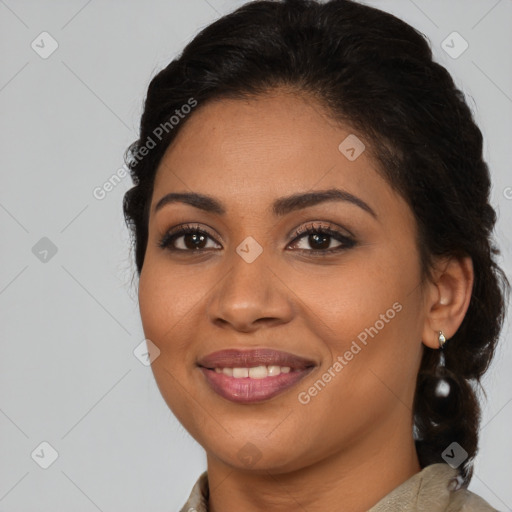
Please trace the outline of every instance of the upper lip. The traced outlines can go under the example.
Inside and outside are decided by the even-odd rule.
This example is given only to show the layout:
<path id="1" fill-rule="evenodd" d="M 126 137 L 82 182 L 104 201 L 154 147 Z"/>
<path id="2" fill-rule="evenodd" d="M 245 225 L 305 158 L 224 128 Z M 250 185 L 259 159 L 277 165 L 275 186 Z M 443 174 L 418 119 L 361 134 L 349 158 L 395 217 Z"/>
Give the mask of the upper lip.
<path id="1" fill-rule="evenodd" d="M 197 365 L 210 369 L 215 368 L 240 368 L 258 366 L 262 365 L 268 366 L 272 365 L 284 367 L 289 367 L 292 369 L 301 370 L 315 365 L 314 361 L 286 352 L 263 348 L 246 350 L 236 349 L 227 349 L 211 353 L 199 359 Z"/>

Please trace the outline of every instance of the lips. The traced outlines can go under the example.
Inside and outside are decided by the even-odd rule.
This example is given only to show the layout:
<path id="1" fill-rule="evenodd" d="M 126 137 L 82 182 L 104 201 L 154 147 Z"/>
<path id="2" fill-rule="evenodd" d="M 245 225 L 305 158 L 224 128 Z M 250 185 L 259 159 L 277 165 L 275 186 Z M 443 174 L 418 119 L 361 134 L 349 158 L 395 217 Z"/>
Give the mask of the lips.
<path id="1" fill-rule="evenodd" d="M 249 404 L 268 400 L 293 387 L 314 369 L 316 365 L 314 361 L 290 353 L 267 349 L 257 349 L 247 350 L 229 349 L 210 354 L 200 359 L 197 364 L 204 376 L 206 382 L 213 391 L 227 400 L 241 404 Z M 247 372 L 247 368 L 255 370 Z"/>
<path id="2" fill-rule="evenodd" d="M 271 366 L 288 367 L 293 371 L 303 370 L 310 367 L 315 366 L 315 362 L 311 360 L 286 352 L 269 349 L 254 349 L 250 350 L 228 349 L 209 354 L 198 361 L 197 365 L 207 369 L 224 368 L 248 368 L 260 366 Z"/>

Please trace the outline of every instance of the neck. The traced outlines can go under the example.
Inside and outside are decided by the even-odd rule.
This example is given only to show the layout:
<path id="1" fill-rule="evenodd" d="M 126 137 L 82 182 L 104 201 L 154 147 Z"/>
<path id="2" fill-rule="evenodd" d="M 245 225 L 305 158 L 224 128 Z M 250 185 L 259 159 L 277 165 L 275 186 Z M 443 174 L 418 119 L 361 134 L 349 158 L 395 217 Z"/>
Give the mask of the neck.
<path id="1" fill-rule="evenodd" d="M 221 512 L 229 510 L 243 510 L 247 512 L 267 511 L 282 512 L 296 509 L 311 512 L 340 509 L 346 512 L 361 512 L 369 509 L 399 485 L 421 470 L 415 448 L 410 425 L 405 425 L 403 429 L 396 427 L 376 437 L 375 431 L 365 439 L 360 439 L 350 448 L 345 448 L 311 465 L 287 473 L 276 472 L 271 468 L 256 470 L 241 469 L 228 465 L 211 454 L 207 454 L 207 463 L 210 494 L 209 512 Z"/>

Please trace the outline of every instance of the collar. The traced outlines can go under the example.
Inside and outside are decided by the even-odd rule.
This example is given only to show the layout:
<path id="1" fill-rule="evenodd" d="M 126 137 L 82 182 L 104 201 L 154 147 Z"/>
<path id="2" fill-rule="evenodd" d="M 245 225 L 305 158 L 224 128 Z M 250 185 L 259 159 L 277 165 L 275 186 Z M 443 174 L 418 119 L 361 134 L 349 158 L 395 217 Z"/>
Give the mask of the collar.
<path id="1" fill-rule="evenodd" d="M 390 492 L 371 508 L 367 512 L 394 512 L 398 510 L 405 512 L 444 512 L 448 510 L 457 510 L 485 512 L 498 512 L 480 497 L 464 488 L 457 488 L 457 470 L 444 463 L 435 463 L 424 468 Z M 204 471 L 196 482 L 185 505 L 181 508 L 179 512 L 208 512 L 209 489 L 207 471 Z"/>

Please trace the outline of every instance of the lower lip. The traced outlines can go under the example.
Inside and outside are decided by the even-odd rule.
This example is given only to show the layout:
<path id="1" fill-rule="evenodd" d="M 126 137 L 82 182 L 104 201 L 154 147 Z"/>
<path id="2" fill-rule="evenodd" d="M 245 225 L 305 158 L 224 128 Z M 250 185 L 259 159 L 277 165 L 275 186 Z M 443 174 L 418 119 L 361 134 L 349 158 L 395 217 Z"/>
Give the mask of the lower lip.
<path id="1" fill-rule="evenodd" d="M 261 379 L 245 378 L 234 378 L 204 367 L 200 367 L 209 384 L 214 391 L 225 399 L 238 403 L 253 403 L 267 400 L 289 389 L 301 380 L 312 371 L 313 367 L 298 371 L 292 371 L 278 375 Z"/>

